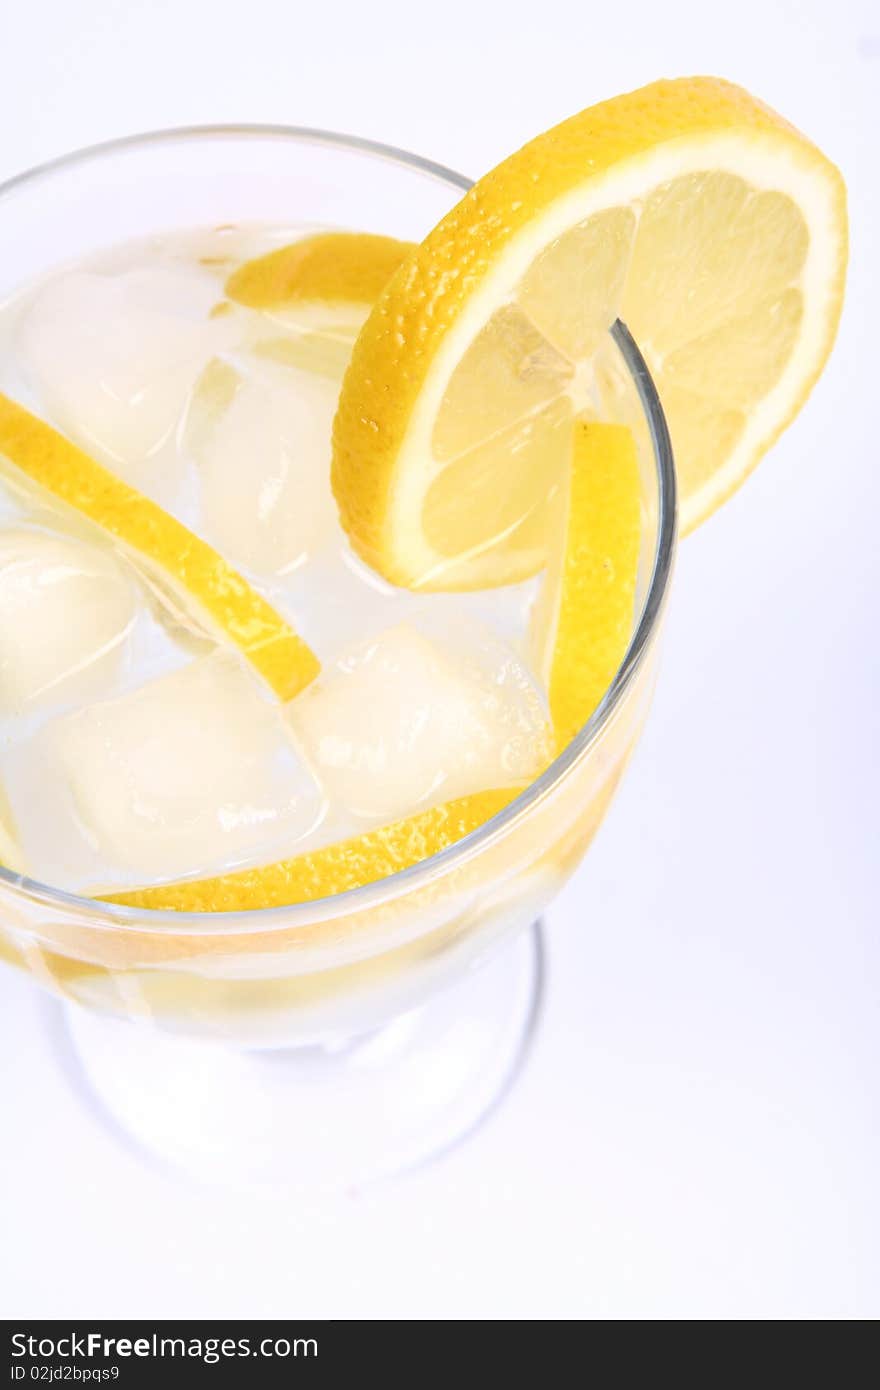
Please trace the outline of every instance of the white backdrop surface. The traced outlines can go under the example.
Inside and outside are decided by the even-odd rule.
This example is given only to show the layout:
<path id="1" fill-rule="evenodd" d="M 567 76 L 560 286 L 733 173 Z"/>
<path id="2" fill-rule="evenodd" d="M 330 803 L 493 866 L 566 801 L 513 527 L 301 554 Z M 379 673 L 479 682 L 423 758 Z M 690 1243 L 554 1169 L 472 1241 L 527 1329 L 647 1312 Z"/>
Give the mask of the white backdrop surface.
<path id="1" fill-rule="evenodd" d="M 145 1166 L 93 1123 L 58 1069 L 35 993 L 9 971 L 0 976 L 0 1316 L 621 1317 L 842 1317 L 880 1314 L 878 1066 L 878 710 L 880 706 L 876 326 L 880 319 L 880 206 L 876 144 L 880 105 L 880 12 L 871 0 L 743 0 L 725 9 L 684 0 L 643 3 L 371 3 L 199 0 L 32 0 L 6 15 L 0 110 L 0 178 L 78 145 L 161 125 L 237 120 L 319 125 L 388 140 L 475 175 L 534 133 L 588 103 L 658 76 L 714 71 L 749 86 L 809 132 L 841 165 L 850 185 L 854 247 L 847 307 L 835 356 L 807 409 L 748 486 L 681 551 L 655 708 L 625 784 L 586 862 L 549 913 L 549 992 L 543 1027 L 525 1074 L 493 1124 L 445 1163 L 393 1187 L 312 1206 L 203 1191 Z"/>

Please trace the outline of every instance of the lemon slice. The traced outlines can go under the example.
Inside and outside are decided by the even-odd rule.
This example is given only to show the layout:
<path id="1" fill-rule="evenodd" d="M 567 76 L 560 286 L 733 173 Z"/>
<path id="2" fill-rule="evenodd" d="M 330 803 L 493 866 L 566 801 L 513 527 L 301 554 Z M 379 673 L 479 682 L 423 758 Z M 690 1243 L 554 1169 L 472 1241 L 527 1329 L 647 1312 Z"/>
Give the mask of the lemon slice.
<path id="1" fill-rule="evenodd" d="M 623 660 L 632 631 L 640 536 L 640 486 L 634 438 L 625 427 L 577 422 L 558 566 L 548 575 L 534 619 L 534 644 L 549 675 L 550 703 L 557 749 L 561 749 L 593 713 Z M 523 789 L 510 787 L 481 792 L 439 805 L 383 827 L 277 863 L 201 880 L 184 881 L 105 896 L 107 901 L 142 908 L 194 911 L 236 911 L 310 901 L 339 893 L 388 876 L 442 851 L 489 820 Z"/>
<path id="2" fill-rule="evenodd" d="M 227 298 L 246 307 L 265 311 L 306 305 L 371 307 L 391 277 L 412 249 L 411 244 L 389 237 L 365 233 L 327 232 L 309 236 L 244 263 L 227 280 L 225 290 Z"/>
<path id="3" fill-rule="evenodd" d="M 382 289 L 411 250 L 413 244 L 369 233 L 327 232 L 312 235 L 245 262 L 229 276 L 225 288 L 227 297 L 213 312 L 233 311 L 235 304 L 259 313 L 268 331 L 257 337 L 252 347 L 257 356 L 341 383 L 358 333 Z"/>
<path id="4" fill-rule="evenodd" d="M 236 911 L 306 902 L 338 893 L 390 875 L 436 853 L 475 830 L 517 795 L 516 788 L 483 792 L 448 802 L 394 823 L 289 859 L 265 866 L 196 881 L 185 881 L 106 896 L 103 900 L 134 907 L 188 911 Z"/>
<path id="5" fill-rule="evenodd" d="M 0 452 L 31 484 L 36 484 L 113 536 L 163 587 L 168 586 L 185 607 L 193 608 L 205 627 L 236 647 L 282 701 L 291 699 L 317 675 L 320 668 L 315 655 L 268 602 L 210 546 L 155 503 L 133 489 L 21 405 L 0 393 Z"/>
<path id="6" fill-rule="evenodd" d="M 579 420 L 575 423 L 571 469 L 563 515 L 561 543 L 555 547 L 532 622 L 532 648 L 547 687 L 557 751 L 561 751 L 582 728 L 603 698 L 622 662 L 632 633 L 641 535 L 640 479 L 635 441 L 627 427 Z"/>
<path id="7" fill-rule="evenodd" d="M 480 180 L 402 265 L 382 294 L 358 339 L 342 392 L 334 429 L 333 484 L 344 525 L 359 555 L 394 583 L 427 589 L 467 588 L 513 582 L 536 571 L 545 556 L 548 500 L 564 472 L 567 427 L 578 410 L 609 407 L 596 359 L 614 317 L 623 317 L 645 354 L 669 417 L 679 474 L 683 529 L 691 529 L 737 487 L 802 404 L 830 352 L 841 308 L 847 239 L 844 185 L 836 168 L 789 124 L 747 93 L 716 78 L 660 82 L 590 108 L 533 141 Z"/>

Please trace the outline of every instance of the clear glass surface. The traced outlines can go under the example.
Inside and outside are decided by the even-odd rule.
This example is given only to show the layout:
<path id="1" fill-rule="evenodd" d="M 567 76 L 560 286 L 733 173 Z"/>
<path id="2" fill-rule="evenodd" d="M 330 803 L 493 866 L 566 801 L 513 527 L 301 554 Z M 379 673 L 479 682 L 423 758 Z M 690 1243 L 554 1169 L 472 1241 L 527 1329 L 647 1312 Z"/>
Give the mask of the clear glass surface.
<path id="1" fill-rule="evenodd" d="M 450 849 L 390 878 L 321 901 L 235 914 L 184 914 L 119 908 L 68 894 L 0 869 L 0 959 L 27 972 L 75 1011 L 71 1035 L 93 1091 L 141 1143 L 197 1171 L 224 1146 L 236 1178 L 350 1186 L 423 1161 L 471 1130 L 509 1080 L 535 1020 L 538 968 L 529 929 L 582 857 L 613 796 L 648 709 L 658 637 L 675 547 L 675 481 L 666 425 L 645 365 L 624 326 L 616 324 L 601 354 L 609 413 L 633 426 L 639 446 L 645 523 L 636 620 L 626 658 L 600 706 L 580 734 L 540 779 L 494 819 Z M 0 299 L 53 266 L 150 233 L 243 221 L 345 227 L 419 240 L 459 198 L 469 180 L 416 157 L 350 137 L 275 127 L 226 127 L 166 132 L 118 141 L 50 163 L 0 188 L 0 219 L 6 251 L 0 271 Z M 445 1057 L 450 1063 L 446 1085 L 434 1085 Z"/>

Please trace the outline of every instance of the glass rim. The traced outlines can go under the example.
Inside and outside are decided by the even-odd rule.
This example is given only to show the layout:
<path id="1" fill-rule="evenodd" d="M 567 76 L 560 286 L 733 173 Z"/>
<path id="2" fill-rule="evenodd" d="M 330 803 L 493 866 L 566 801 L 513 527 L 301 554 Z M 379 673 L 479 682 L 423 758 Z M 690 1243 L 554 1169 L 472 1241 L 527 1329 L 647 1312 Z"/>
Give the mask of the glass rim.
<path id="1" fill-rule="evenodd" d="M 677 488 L 671 440 L 659 395 L 642 354 L 625 324 L 618 319 L 609 330 L 633 380 L 649 430 L 658 488 L 657 530 L 651 573 L 644 602 L 621 665 L 588 721 L 541 775 L 487 821 L 445 849 L 381 879 L 328 896 L 287 905 L 215 913 L 127 907 L 61 889 L 0 866 L 0 884 L 48 907 L 71 910 L 89 917 L 92 928 L 165 933 L 174 927 L 176 934 L 221 936 L 278 930 L 293 931 L 300 925 L 313 925 L 318 917 L 339 918 L 413 891 L 476 857 L 529 815 L 586 758 L 615 713 L 645 661 L 663 611 L 671 577 L 677 534 Z M 275 138 L 372 156 L 428 176 L 463 193 L 470 189 L 474 181 L 439 163 L 380 141 L 316 128 L 270 124 L 231 123 L 171 127 L 109 139 L 47 160 L 0 182 L 0 199 L 28 184 L 93 159 L 179 141 L 219 138 Z"/>

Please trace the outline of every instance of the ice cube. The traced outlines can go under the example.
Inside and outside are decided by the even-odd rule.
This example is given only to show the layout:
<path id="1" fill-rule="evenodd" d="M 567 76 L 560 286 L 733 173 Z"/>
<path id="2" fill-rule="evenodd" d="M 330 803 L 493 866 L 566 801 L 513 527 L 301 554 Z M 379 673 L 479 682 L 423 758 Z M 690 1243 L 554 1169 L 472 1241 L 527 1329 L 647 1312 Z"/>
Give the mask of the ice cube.
<path id="1" fill-rule="evenodd" d="M 0 531 L 0 708 L 9 713 L 35 707 L 49 699 L 88 698 L 99 693 L 121 663 L 127 636 L 134 620 L 137 599 L 133 583 L 110 550 L 72 537 L 23 527 Z"/>
<path id="2" fill-rule="evenodd" d="M 440 801 L 529 780 L 539 772 L 549 753 L 548 725 L 543 701 L 533 680 L 510 646 L 480 628 L 468 631 L 457 623 L 454 637 L 432 638 L 410 624 L 400 624 L 353 648 L 288 707 L 291 720 L 331 801 L 357 816 L 381 822 L 401 817 Z"/>
<path id="3" fill-rule="evenodd" d="M 261 310 L 261 318 L 267 322 L 276 325 L 288 334 L 313 333 L 329 335 L 354 342 L 370 312 L 370 306 L 348 302 L 331 303 L 320 301 L 302 301 Z"/>
<path id="4" fill-rule="evenodd" d="M 216 285 L 205 272 L 154 268 L 109 275 L 78 271 L 55 277 L 38 293 L 23 320 L 20 333 L 20 356 L 28 379 L 63 430 L 121 474 L 140 485 L 152 459 L 174 433 L 195 380 L 214 351 L 221 350 L 229 341 L 235 325 L 208 315 L 216 299 Z"/>
<path id="5" fill-rule="evenodd" d="M 188 417 L 185 444 L 199 468 L 203 533 L 234 563 L 262 576 L 289 573 L 316 551 L 339 529 L 330 483 L 331 428 L 338 392 L 337 383 L 316 373 L 264 364 L 249 373 L 215 360 L 201 376 Z"/>
<path id="6" fill-rule="evenodd" d="M 96 704 L 60 720 L 52 730 L 51 749 L 70 790 L 83 832 L 106 860 L 124 873 L 150 880 L 213 872 L 245 863 L 263 862 L 287 852 L 322 819 L 323 804 L 317 787 L 290 737 L 276 706 L 259 692 L 254 681 L 230 655 L 214 652 L 114 700 Z"/>
<path id="7" fill-rule="evenodd" d="M 334 382 L 338 392 L 350 360 L 356 336 L 337 335 L 309 331 L 295 332 L 291 331 L 283 336 L 255 336 L 252 349 L 256 357 L 281 365 L 320 376 Z"/>

